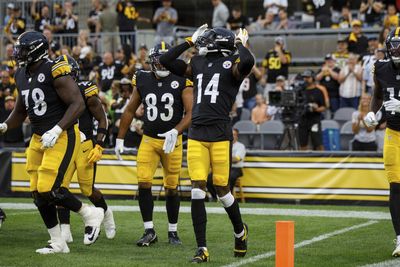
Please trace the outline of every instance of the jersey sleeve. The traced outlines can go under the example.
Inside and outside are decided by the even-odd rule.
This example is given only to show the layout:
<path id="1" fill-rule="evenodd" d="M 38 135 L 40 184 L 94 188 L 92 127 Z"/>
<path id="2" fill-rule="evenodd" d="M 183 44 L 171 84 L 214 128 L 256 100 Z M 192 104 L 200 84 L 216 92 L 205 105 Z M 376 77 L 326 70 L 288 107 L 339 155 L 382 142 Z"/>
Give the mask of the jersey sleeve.
<path id="1" fill-rule="evenodd" d="M 132 86 L 136 87 L 137 71 L 133 76 L 131 81 L 132 85 Z"/>
<path id="2" fill-rule="evenodd" d="M 69 75 L 71 72 L 72 71 L 67 59 L 68 58 L 64 55 L 56 59 L 53 65 L 51 70 L 52 76 L 54 79 L 67 75 Z"/>
<path id="3" fill-rule="evenodd" d="M 91 82 L 84 88 L 84 92 L 85 98 L 88 98 L 92 96 L 98 95 L 99 91 L 99 90 L 96 84 L 95 84 Z"/>

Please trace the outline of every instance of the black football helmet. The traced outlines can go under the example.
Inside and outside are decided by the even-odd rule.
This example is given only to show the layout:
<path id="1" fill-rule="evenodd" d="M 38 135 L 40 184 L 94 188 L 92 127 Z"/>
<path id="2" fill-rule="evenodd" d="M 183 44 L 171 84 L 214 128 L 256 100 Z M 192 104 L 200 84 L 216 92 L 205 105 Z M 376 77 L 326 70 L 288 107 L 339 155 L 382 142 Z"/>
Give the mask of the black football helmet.
<path id="1" fill-rule="evenodd" d="M 69 55 L 65 55 L 67 61 L 71 68 L 71 75 L 74 79 L 76 82 L 79 78 L 80 72 L 80 67 L 78 63 L 74 58 Z M 64 57 L 63 55 L 58 58 L 55 60 L 64 60 L 63 57 Z"/>
<path id="2" fill-rule="evenodd" d="M 17 39 L 14 45 L 13 55 L 19 67 L 24 67 L 29 65 L 40 60 L 48 57 L 48 52 L 49 46 L 48 42 L 46 38 L 42 33 L 34 31 L 29 31 L 21 34 Z"/>
<path id="3" fill-rule="evenodd" d="M 386 39 L 385 43 L 386 45 L 386 49 L 388 57 L 393 63 L 397 65 L 400 64 L 400 27 L 396 27 L 398 28 L 391 30 Z"/>
<path id="4" fill-rule="evenodd" d="M 235 34 L 231 31 L 227 29 L 221 27 L 217 27 L 212 29 L 206 30 L 196 41 L 195 46 L 199 51 L 199 55 L 205 55 L 209 53 L 221 52 L 225 55 L 229 55 L 234 53 L 236 49 L 235 44 Z"/>
<path id="5" fill-rule="evenodd" d="M 165 77 L 169 75 L 170 73 L 159 61 L 160 56 L 168 51 L 171 47 L 170 45 L 163 41 L 159 44 L 158 44 L 151 49 L 149 53 L 149 61 L 148 61 L 151 67 L 151 69 L 157 76 L 161 77 Z"/>

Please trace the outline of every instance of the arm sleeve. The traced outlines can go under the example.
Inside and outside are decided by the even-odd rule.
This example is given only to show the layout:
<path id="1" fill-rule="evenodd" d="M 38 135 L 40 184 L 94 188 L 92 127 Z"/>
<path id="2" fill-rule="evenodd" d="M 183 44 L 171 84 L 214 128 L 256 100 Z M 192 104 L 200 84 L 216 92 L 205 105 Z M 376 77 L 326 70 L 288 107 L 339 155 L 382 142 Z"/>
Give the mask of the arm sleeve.
<path id="1" fill-rule="evenodd" d="M 246 76 L 250 73 L 252 68 L 253 68 L 255 61 L 253 56 L 247 48 L 245 47 L 240 43 L 237 45 L 239 53 L 240 61 L 238 64 L 238 69 L 241 75 Z"/>
<path id="2" fill-rule="evenodd" d="M 180 76 L 184 76 L 184 75 L 186 71 L 187 65 L 183 60 L 179 60 L 178 57 L 186 50 L 191 47 L 189 43 L 185 42 L 172 48 L 167 52 L 160 57 L 160 62 L 163 66 L 176 75 Z"/>

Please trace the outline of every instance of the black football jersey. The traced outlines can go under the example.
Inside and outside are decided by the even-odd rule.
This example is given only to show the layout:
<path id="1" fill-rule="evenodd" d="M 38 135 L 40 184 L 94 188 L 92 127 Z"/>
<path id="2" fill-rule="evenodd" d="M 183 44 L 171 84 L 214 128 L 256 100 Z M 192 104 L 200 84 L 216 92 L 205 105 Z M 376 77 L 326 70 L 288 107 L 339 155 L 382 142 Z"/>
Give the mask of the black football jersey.
<path id="1" fill-rule="evenodd" d="M 164 78 L 157 79 L 153 73 L 153 72 L 140 70 L 136 72 L 132 79 L 132 84 L 136 87 L 144 106 L 143 130 L 144 134 L 154 138 L 160 138 L 157 134 L 166 132 L 174 128 L 182 119 L 184 112 L 184 106 L 182 98 L 182 92 L 187 86 L 192 86 L 192 82 L 188 79 L 171 74 Z"/>
<path id="2" fill-rule="evenodd" d="M 392 97 L 400 101 L 400 69 L 397 69 L 390 60 L 377 60 L 374 65 L 374 72 L 375 78 L 378 82 L 382 88 L 384 97 L 383 101 L 388 101 Z M 400 113 L 386 111 L 385 115 L 387 119 L 387 127 L 396 131 L 400 131 Z"/>
<path id="3" fill-rule="evenodd" d="M 41 135 L 55 126 L 60 121 L 67 109 L 67 107 L 59 97 L 53 85 L 55 79 L 65 75 L 69 75 L 71 71 L 70 65 L 69 65 L 65 56 L 57 59 L 57 61 L 52 61 L 47 59 L 43 60 L 39 67 L 31 77 L 25 67 L 18 69 L 15 74 L 16 85 L 18 90 L 19 96 L 17 97 L 22 97 L 22 101 L 26 108 L 28 116 L 31 122 L 33 133 Z"/>
<path id="4" fill-rule="evenodd" d="M 115 61 L 113 64 L 108 66 L 103 63 L 100 63 L 98 72 L 100 77 L 100 85 L 101 89 L 103 92 L 108 91 L 111 87 L 113 80 L 117 80 L 122 78 L 123 76 L 121 72 L 123 66 L 119 61 Z"/>
<path id="5" fill-rule="evenodd" d="M 84 111 L 81 116 L 80 116 L 78 121 L 79 123 L 79 130 L 86 135 L 86 139 L 92 139 L 93 137 L 93 130 L 94 126 L 93 121 L 93 116 L 86 106 Z M 86 103 L 86 102 L 89 97 L 96 96 L 98 95 L 99 91 L 98 87 L 93 82 L 89 81 L 80 81 L 78 84 L 81 93 Z"/>

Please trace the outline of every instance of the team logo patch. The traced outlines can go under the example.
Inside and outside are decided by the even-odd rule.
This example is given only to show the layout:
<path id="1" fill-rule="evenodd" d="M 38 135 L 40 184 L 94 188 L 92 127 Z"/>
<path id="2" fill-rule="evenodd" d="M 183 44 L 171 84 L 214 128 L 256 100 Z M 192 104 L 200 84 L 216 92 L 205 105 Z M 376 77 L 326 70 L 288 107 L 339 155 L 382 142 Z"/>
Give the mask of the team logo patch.
<path id="1" fill-rule="evenodd" d="M 179 82 L 177 81 L 173 81 L 171 82 L 171 86 L 173 89 L 177 89 L 179 86 Z"/>
<path id="2" fill-rule="evenodd" d="M 226 61 L 224 62 L 223 62 L 222 66 L 224 67 L 222 68 L 229 69 L 232 67 L 232 62 L 230 61 Z"/>
<path id="3" fill-rule="evenodd" d="M 42 81 L 43 83 L 45 79 L 45 75 L 42 73 L 41 72 L 38 76 L 38 82 L 42 83 Z"/>

